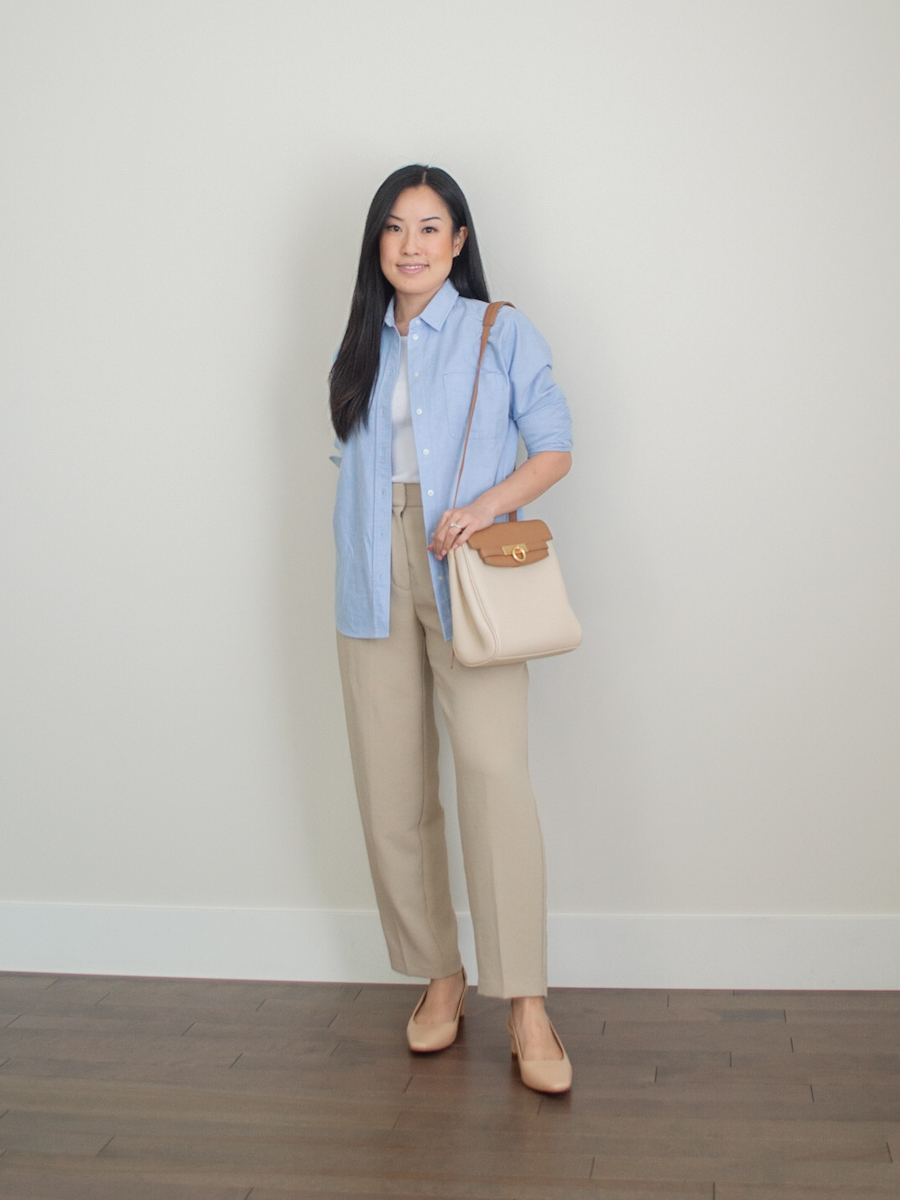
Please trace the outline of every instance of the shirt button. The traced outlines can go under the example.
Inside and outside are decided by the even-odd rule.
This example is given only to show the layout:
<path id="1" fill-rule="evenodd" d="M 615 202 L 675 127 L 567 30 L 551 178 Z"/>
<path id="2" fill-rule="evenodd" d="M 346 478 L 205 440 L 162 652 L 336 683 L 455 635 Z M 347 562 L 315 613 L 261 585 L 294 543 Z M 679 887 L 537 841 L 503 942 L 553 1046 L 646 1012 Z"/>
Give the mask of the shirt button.
<path id="1" fill-rule="evenodd" d="M 434 491 L 432 490 L 428 490 L 427 494 L 429 495 L 427 496 L 432 496 L 434 495 Z"/>
<path id="2" fill-rule="evenodd" d="M 414 377 L 417 378 L 419 377 L 419 372 L 415 371 L 417 372 L 414 372 Z"/>
<path id="3" fill-rule="evenodd" d="M 419 407 L 416 411 L 417 415 L 422 415 L 423 410 L 420 408 Z"/>
<path id="4" fill-rule="evenodd" d="M 427 448 L 423 450 L 423 454 L 426 455 L 427 455 L 431 452 Z"/>
<path id="5" fill-rule="evenodd" d="M 419 335 L 415 334 L 413 336 L 412 334 L 413 340 L 418 340 L 418 336 Z"/>

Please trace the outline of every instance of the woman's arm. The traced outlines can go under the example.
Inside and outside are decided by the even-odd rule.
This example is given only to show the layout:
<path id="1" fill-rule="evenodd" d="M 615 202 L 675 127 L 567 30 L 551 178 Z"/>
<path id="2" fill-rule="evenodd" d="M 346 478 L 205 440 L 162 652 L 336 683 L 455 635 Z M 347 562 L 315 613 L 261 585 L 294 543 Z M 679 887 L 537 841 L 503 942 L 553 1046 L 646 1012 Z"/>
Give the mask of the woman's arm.
<path id="1" fill-rule="evenodd" d="M 534 453 L 506 479 L 485 492 L 469 505 L 448 510 L 443 514 L 428 549 L 433 551 L 438 559 L 443 559 L 451 548 L 467 541 L 472 534 L 491 525 L 498 516 L 518 509 L 533 501 L 566 475 L 571 465 L 571 454 L 566 451 L 548 451 Z"/>

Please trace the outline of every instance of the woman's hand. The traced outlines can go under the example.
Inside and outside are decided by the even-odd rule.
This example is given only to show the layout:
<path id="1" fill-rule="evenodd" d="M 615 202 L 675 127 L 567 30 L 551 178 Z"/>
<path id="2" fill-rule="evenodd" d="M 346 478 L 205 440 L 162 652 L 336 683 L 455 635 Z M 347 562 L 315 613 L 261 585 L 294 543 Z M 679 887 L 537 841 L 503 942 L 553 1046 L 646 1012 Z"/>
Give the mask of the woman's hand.
<path id="1" fill-rule="evenodd" d="M 492 505 L 483 495 L 467 506 L 448 510 L 444 512 L 428 548 L 439 561 L 445 558 L 450 549 L 467 541 L 472 534 L 491 525 L 494 521 L 496 513 Z"/>

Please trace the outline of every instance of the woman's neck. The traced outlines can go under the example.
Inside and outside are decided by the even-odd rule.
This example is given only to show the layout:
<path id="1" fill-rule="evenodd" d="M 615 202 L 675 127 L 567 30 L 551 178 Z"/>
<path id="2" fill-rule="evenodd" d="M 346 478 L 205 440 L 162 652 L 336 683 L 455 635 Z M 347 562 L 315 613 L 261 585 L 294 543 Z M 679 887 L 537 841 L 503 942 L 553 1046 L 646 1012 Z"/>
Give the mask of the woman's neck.
<path id="1" fill-rule="evenodd" d="M 407 337 L 410 322 L 422 313 L 437 293 L 422 295 L 408 295 L 395 292 L 394 297 L 394 322 L 399 334 Z"/>

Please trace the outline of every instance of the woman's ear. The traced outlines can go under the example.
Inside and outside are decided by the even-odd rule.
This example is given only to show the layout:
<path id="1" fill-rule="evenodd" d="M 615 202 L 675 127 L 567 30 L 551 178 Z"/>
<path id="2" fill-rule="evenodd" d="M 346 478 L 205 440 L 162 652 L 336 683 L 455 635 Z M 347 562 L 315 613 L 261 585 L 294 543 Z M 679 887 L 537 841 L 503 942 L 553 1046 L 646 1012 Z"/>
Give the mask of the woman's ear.
<path id="1" fill-rule="evenodd" d="M 453 246 L 454 244 L 454 257 L 458 256 L 464 244 L 468 234 L 468 230 L 466 226 L 461 226 L 454 235 Z"/>

